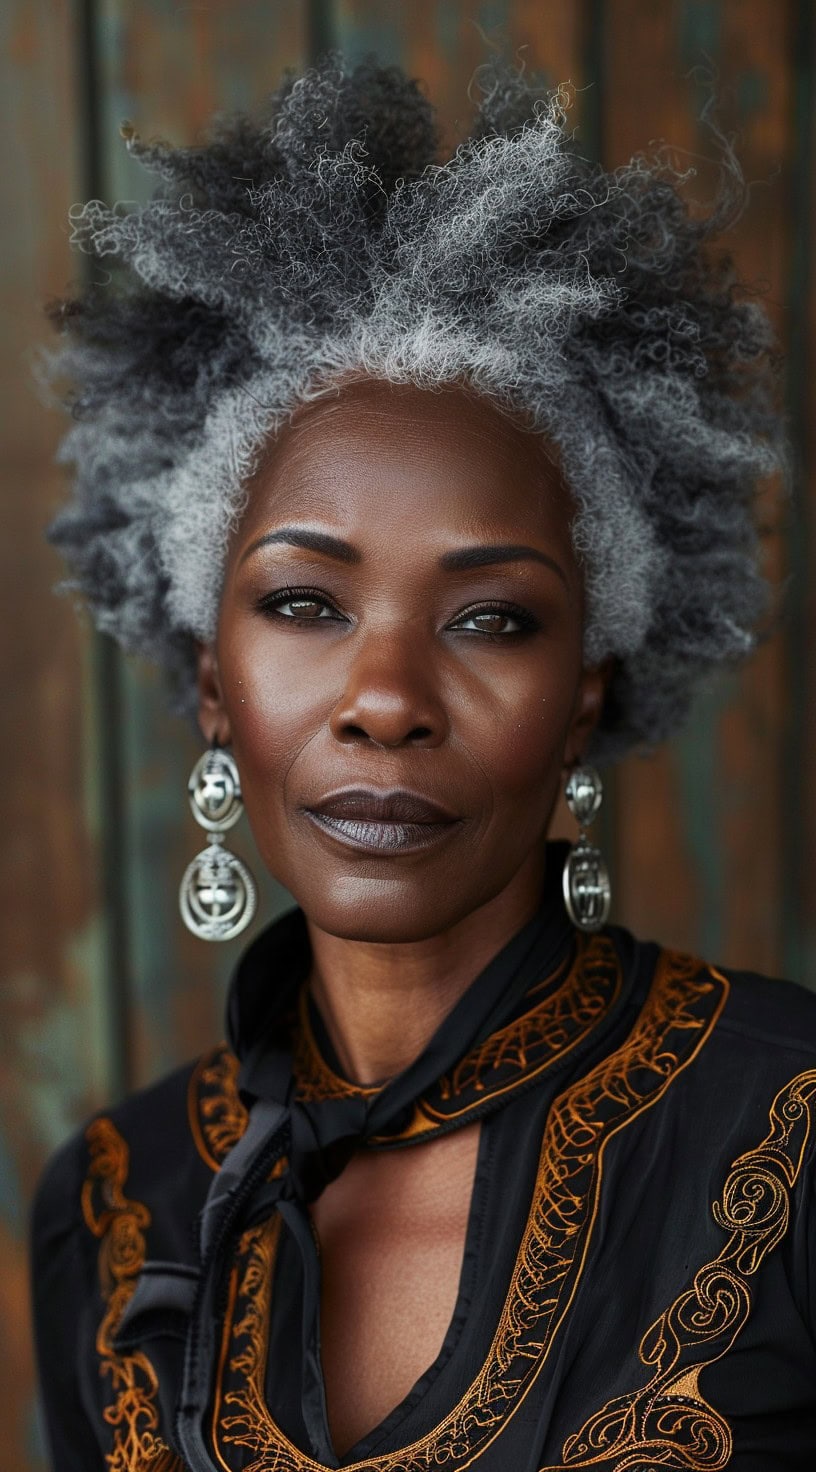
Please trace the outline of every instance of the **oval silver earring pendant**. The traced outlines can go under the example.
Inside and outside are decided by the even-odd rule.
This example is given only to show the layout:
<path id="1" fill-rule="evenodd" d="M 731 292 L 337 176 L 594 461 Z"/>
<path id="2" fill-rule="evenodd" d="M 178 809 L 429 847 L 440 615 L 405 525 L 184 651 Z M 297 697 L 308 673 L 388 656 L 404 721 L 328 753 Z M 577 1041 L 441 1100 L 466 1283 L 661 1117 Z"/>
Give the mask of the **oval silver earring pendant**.
<path id="1" fill-rule="evenodd" d="M 180 913 L 189 930 L 199 938 L 210 941 L 226 941 L 240 934 L 249 924 L 254 916 L 257 902 L 255 885 L 247 866 L 219 843 L 212 843 L 194 858 L 183 875 L 179 893 Z"/>
<path id="2" fill-rule="evenodd" d="M 220 746 L 214 746 L 203 753 L 194 766 L 188 780 L 188 795 L 191 808 L 196 821 L 211 832 L 224 833 L 237 822 L 243 811 L 240 782 L 237 766 L 230 752 Z"/>
<path id="3" fill-rule="evenodd" d="M 211 834 L 211 842 L 189 864 L 182 878 L 179 893 L 180 913 L 185 924 L 192 933 L 204 940 L 221 941 L 232 939 L 250 924 L 257 908 L 257 891 L 251 874 L 244 862 L 224 847 L 223 836 L 240 818 L 243 808 L 238 770 L 232 754 L 214 745 L 195 764 L 188 782 L 188 796 L 195 820 Z"/>
<path id="4" fill-rule="evenodd" d="M 579 836 L 566 861 L 563 873 L 563 896 L 568 913 L 575 926 L 585 932 L 598 931 L 607 921 L 611 905 L 611 889 L 607 867 L 600 851 L 589 842 L 584 831 L 598 814 L 602 803 L 603 791 L 600 775 L 594 767 L 584 766 L 575 769 L 569 777 L 565 791 L 566 801 L 579 826 Z"/>

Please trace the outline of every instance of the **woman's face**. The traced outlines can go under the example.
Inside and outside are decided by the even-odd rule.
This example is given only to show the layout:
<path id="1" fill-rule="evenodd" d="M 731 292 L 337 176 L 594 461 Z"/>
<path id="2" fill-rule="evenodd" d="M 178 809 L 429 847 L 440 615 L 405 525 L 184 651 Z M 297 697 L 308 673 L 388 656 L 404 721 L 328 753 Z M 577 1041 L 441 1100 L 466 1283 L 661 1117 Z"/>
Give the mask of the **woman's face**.
<path id="1" fill-rule="evenodd" d="M 269 449 L 251 484 L 248 507 L 230 546 L 215 646 L 200 650 L 200 722 L 206 739 L 231 744 L 240 772 L 246 809 L 261 856 L 315 925 L 337 936 L 374 941 L 414 941 L 442 933 L 512 885 L 535 894 L 543 877 L 543 841 L 565 767 L 579 760 L 600 710 L 604 676 L 582 668 L 583 583 L 570 539 L 571 500 L 538 439 L 513 425 L 491 405 L 453 387 L 437 393 L 365 380 L 302 407 Z M 376 798 L 405 792 L 436 806 L 424 811 L 408 807 L 377 812 Z"/>

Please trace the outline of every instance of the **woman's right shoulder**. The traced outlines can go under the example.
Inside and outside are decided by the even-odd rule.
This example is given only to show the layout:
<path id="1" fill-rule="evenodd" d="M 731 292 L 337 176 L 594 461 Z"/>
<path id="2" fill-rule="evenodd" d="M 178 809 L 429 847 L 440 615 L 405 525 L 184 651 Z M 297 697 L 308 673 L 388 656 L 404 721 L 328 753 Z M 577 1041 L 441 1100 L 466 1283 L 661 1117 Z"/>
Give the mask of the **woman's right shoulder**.
<path id="1" fill-rule="evenodd" d="M 113 1105 L 94 1112 L 51 1154 L 38 1180 L 31 1212 L 31 1233 L 38 1252 L 56 1250 L 68 1234 L 78 1231 L 97 1237 L 103 1224 L 129 1207 L 161 1234 L 161 1220 L 180 1198 L 192 1205 L 205 1195 L 213 1172 L 245 1127 L 246 1114 L 237 1091 L 237 1060 L 225 1043 L 218 1045 L 206 1054 L 179 1067 Z"/>

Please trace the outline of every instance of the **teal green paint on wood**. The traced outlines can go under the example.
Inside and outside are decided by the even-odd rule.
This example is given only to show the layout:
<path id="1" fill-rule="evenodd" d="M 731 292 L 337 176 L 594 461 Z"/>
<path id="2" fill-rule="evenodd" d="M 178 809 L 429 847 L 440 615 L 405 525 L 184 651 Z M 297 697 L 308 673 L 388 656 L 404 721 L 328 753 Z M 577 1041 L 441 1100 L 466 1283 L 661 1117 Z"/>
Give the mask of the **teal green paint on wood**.
<path id="1" fill-rule="evenodd" d="M 715 58 L 721 50 L 722 26 L 722 7 L 718 0 L 683 0 L 673 7 L 676 16 L 678 60 L 683 67 L 705 65 L 706 57 Z"/>
<path id="2" fill-rule="evenodd" d="M 742 118 L 749 118 L 752 114 L 764 111 L 768 105 L 769 95 L 769 85 L 767 76 L 756 70 L 750 69 L 740 73 L 736 81 L 736 99 L 738 111 Z"/>
<path id="3" fill-rule="evenodd" d="M 373 53 L 378 60 L 387 64 L 401 62 L 404 53 L 403 28 L 396 7 L 382 7 L 374 16 L 367 8 L 365 24 L 359 24 L 355 18 L 350 18 L 344 7 L 337 15 L 336 30 L 338 45 L 345 57 L 353 64 Z"/>
<path id="4" fill-rule="evenodd" d="M 441 55 L 450 58 L 455 56 L 459 41 L 460 19 L 458 9 L 449 5 L 436 5 L 434 9 L 434 30 L 436 42 Z"/>

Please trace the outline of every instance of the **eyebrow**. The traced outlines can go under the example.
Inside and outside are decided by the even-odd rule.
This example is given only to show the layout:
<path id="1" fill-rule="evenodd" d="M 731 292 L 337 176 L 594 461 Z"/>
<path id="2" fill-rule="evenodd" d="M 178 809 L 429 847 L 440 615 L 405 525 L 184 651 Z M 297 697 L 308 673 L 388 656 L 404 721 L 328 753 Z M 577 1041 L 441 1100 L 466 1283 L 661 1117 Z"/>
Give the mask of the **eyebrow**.
<path id="1" fill-rule="evenodd" d="M 440 556 L 439 565 L 444 571 L 462 571 L 502 563 L 530 560 L 538 561 L 551 569 L 567 584 L 565 572 L 556 560 L 538 549 L 527 544 L 480 544 L 450 551 Z M 271 544 L 285 544 L 317 552 L 348 564 L 358 564 L 362 559 L 360 552 L 350 543 L 329 533 L 293 526 L 286 526 L 263 536 L 251 543 L 241 556 L 240 563 L 263 546 Z"/>
<path id="2" fill-rule="evenodd" d="M 253 553 L 265 545 L 280 543 L 299 547 L 318 552 L 349 564 L 356 564 L 362 560 L 360 552 L 349 543 L 330 534 L 309 529 L 291 526 L 286 526 L 273 532 L 266 534 L 250 544 L 240 558 L 239 566 Z"/>
<path id="3" fill-rule="evenodd" d="M 439 565 L 445 570 L 458 571 L 500 563 L 529 560 L 539 561 L 554 571 L 566 583 L 566 575 L 558 562 L 540 550 L 524 544 L 481 544 L 445 553 L 439 560 Z"/>

